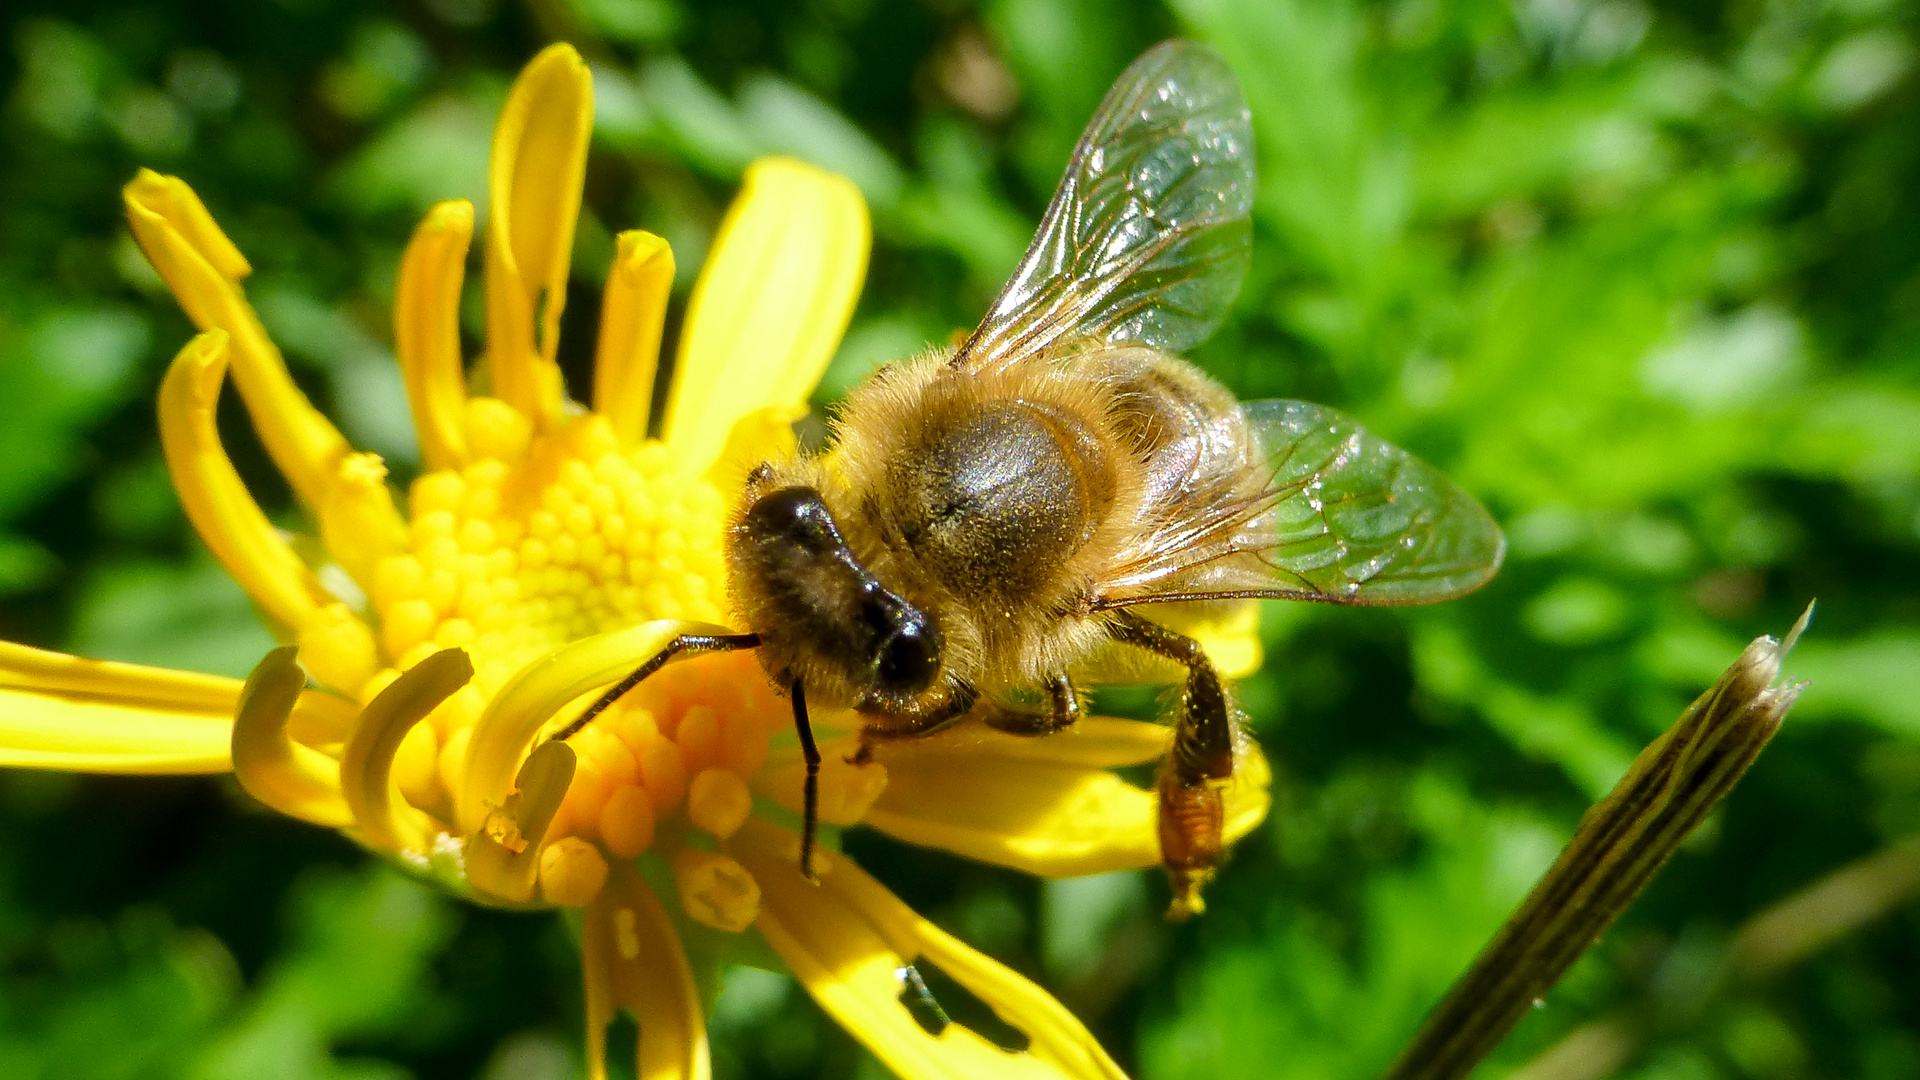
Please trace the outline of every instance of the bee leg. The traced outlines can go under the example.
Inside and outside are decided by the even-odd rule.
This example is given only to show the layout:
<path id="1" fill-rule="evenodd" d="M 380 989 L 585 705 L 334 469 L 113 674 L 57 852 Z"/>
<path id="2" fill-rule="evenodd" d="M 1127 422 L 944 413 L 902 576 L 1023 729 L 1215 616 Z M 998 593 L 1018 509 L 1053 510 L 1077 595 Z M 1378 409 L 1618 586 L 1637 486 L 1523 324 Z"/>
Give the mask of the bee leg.
<path id="1" fill-rule="evenodd" d="M 846 758 L 848 764 L 864 765 L 873 760 L 873 746 L 880 743 L 922 738 L 932 735 L 966 718 L 978 701 L 978 691 L 968 684 L 954 684 L 948 690 L 945 698 L 919 712 L 889 712 L 859 708 L 863 721 L 860 731 L 860 742 L 855 752 Z"/>
<path id="2" fill-rule="evenodd" d="M 577 733 L 620 698 L 682 653 L 721 652 L 755 648 L 761 643 L 757 634 L 728 635 L 682 634 L 670 640 L 660 651 L 636 668 L 607 691 L 562 730 L 552 737 L 555 741 L 565 741 Z"/>
<path id="3" fill-rule="evenodd" d="M 1074 724 L 1082 713 L 1076 689 L 1066 674 L 1062 673 L 1047 680 L 1049 708 L 1045 713 L 1012 708 L 996 708 L 987 714 L 985 721 L 990 727 L 1008 734 L 1025 737 L 1036 737 L 1054 734 Z"/>
<path id="4" fill-rule="evenodd" d="M 1163 864 L 1167 869 L 1175 895 L 1167 916 L 1178 921 L 1205 909 L 1200 890 L 1211 876 L 1223 849 L 1224 805 L 1220 789 L 1233 772 L 1233 734 L 1224 688 L 1208 657 L 1194 640 L 1122 609 L 1107 627 L 1113 639 L 1154 653 L 1186 666 L 1188 675 L 1175 725 L 1173 745 L 1159 775 L 1159 834 Z"/>
<path id="5" fill-rule="evenodd" d="M 818 824 L 819 776 L 822 761 L 811 728 L 806 708 L 803 683 L 797 679 L 792 683 L 791 698 L 796 732 L 803 755 L 806 771 L 803 792 L 803 827 L 800 857 L 800 870 L 805 879 L 816 884 L 819 880 L 813 869 L 813 856 Z"/>
<path id="6" fill-rule="evenodd" d="M 958 684 L 947 690 L 945 698 L 919 711 L 894 712 L 860 707 L 864 722 L 862 729 L 863 744 L 870 741 L 890 741 L 930 736 L 964 719 L 972 710 L 978 699 L 978 691 L 970 685 Z"/>

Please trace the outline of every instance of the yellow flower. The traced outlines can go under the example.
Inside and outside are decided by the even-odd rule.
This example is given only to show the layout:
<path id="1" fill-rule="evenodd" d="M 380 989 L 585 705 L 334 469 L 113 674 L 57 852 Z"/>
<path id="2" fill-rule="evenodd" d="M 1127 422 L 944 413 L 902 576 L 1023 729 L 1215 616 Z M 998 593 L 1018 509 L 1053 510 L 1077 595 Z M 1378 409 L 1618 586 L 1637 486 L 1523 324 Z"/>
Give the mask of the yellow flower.
<path id="1" fill-rule="evenodd" d="M 829 1013 L 903 1076 L 1113 1076 L 1119 1071 L 1082 1026 L 1043 990 L 928 924 L 847 859 L 822 851 L 817 886 L 800 877 L 795 833 L 802 767 L 784 704 L 746 654 L 710 656 L 667 667 L 566 744 L 543 739 L 678 632 L 723 628 L 728 618 L 720 550 L 730 500 L 747 466 L 794 451 L 792 429 L 844 330 L 863 278 L 870 234 L 865 205 L 848 181 L 790 159 L 752 165 L 692 295 L 659 439 L 646 437 L 659 342 L 675 264 L 666 243 L 644 231 L 622 234 L 606 287 L 590 411 L 566 399 L 555 357 L 591 119 L 591 80 L 576 52 L 558 45 L 537 56 L 516 82 L 495 136 L 485 250 L 486 354 L 471 379 L 461 356 L 457 310 L 475 211 L 463 200 L 433 207 L 408 247 L 399 276 L 394 329 L 425 467 L 398 508 L 379 457 L 356 452 L 296 388 L 240 287 L 250 268 L 184 181 L 143 171 L 126 189 L 127 216 L 142 247 L 202 332 L 179 353 L 162 385 L 159 408 L 165 458 L 192 524 L 290 645 L 268 654 L 245 683 L 0 645 L 0 764 L 95 771 L 200 773 L 230 770 L 253 797 L 285 814 L 337 829 L 479 903 L 581 909 L 591 1075 L 605 1076 L 602 1031 L 621 1007 L 639 1018 L 641 1077 L 705 1077 L 709 1072 L 702 1006 L 676 920 L 762 937 Z M 854 766 L 855 718 L 825 714 L 820 816 L 1048 876 L 1155 864 L 1154 798 L 1109 771 L 1159 758 L 1170 736 L 1160 725 L 1088 718 L 1067 734 L 1035 741 L 970 730 L 884 747 Z M 264 444 L 317 526 L 318 544 L 291 542 L 253 502 L 219 443 L 214 407 L 229 372 Z M 939 966 L 1031 1037 L 1028 1050 L 1009 1054 L 957 1024 L 930 1032 L 900 1000 L 906 967 Z M 1265 762 L 1252 752 L 1230 794 L 1232 837 L 1249 831 L 1267 811 Z M 1258 663 L 1249 623 L 1217 638 L 1225 668 Z"/>

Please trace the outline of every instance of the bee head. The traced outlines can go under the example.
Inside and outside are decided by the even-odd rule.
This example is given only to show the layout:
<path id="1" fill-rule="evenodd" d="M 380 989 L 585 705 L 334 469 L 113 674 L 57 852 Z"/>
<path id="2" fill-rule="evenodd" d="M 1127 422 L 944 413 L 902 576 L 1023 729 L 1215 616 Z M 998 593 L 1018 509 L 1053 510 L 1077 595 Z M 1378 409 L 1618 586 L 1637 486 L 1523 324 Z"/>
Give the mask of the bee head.
<path id="1" fill-rule="evenodd" d="M 735 593 L 757 624 L 753 629 L 778 651 L 801 653 L 802 666 L 822 666 L 843 676 L 859 696 L 897 705 L 931 688 L 940 670 L 941 634 L 931 617 L 885 585 L 851 553 L 820 491 L 808 486 L 786 486 L 753 495 L 734 530 L 731 546 Z"/>

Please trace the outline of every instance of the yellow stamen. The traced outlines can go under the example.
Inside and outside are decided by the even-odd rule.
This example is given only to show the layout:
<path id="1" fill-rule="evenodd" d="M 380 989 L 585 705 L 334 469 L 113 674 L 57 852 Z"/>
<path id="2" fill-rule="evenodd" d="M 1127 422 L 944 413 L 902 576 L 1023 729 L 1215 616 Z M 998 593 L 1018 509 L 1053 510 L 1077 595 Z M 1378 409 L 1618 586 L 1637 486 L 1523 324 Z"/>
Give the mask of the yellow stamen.
<path id="1" fill-rule="evenodd" d="M 518 76 L 495 130 L 491 166 L 486 276 L 488 362 L 495 394 L 542 429 L 557 419 L 561 398 L 560 373 L 554 360 L 592 121 L 592 84 L 586 65 L 572 46 L 557 44 L 544 49 Z"/>
<path id="2" fill-rule="evenodd" d="M 609 867 L 599 850 L 589 843 L 575 837 L 564 837 L 547 845 L 540 851 L 539 878 L 542 895 L 548 902 L 567 907 L 586 907 L 600 892 L 608 879 Z"/>
<path id="3" fill-rule="evenodd" d="M 743 866 L 729 856 L 696 848 L 681 848 L 671 859 L 672 870 L 683 908 L 689 918 L 713 928 L 731 932 L 744 931 L 758 917 L 761 897 L 759 885 Z"/>
<path id="4" fill-rule="evenodd" d="M 464 427 L 470 457 L 488 458 L 510 463 L 518 461 L 527 450 L 532 432 L 530 420 L 512 406 L 497 398 L 481 397 L 467 401 Z"/>
<path id="5" fill-rule="evenodd" d="M 462 199 L 436 204 L 413 235 L 401 264 L 395 299 L 395 342 L 408 391 L 424 463 L 430 470 L 462 466 L 467 460 L 465 414 L 467 398 L 459 334 L 460 295 L 474 220 L 473 204 Z"/>
<path id="6" fill-rule="evenodd" d="M 598 823 L 600 837 L 610 853 L 621 858 L 634 858 L 650 848 L 654 840 L 657 821 L 654 808 L 645 788 L 628 786 L 616 790 L 605 802 Z"/>
<path id="7" fill-rule="evenodd" d="M 688 778 L 684 760 L 676 744 L 655 733 L 650 737 L 647 744 L 637 757 L 642 779 L 657 811 L 664 811 L 678 805 L 687 792 Z"/>
<path id="8" fill-rule="evenodd" d="M 581 754 L 572 783 L 555 824 L 555 833 L 572 832 L 593 837 L 605 802 L 612 789 L 593 758 Z"/>
<path id="9" fill-rule="evenodd" d="M 370 629 L 342 603 L 337 602 L 314 610 L 296 629 L 296 641 L 300 650 L 302 664 L 310 670 L 318 683 L 345 694 L 356 695 L 379 668 L 377 649 Z"/>
<path id="10" fill-rule="evenodd" d="M 162 445 L 169 471 L 190 521 L 223 565 L 269 615 L 290 627 L 299 627 L 318 608 L 332 601 L 315 577 L 258 509 L 221 446 L 215 423 L 215 409 L 226 368 L 229 340 L 227 332 L 215 329 L 194 337 L 179 353 L 162 383 L 159 408 Z"/>
<path id="11" fill-rule="evenodd" d="M 304 689 L 305 675 L 295 663 L 295 648 L 288 646 L 270 651 L 250 675 L 241 694 L 233 723 L 231 749 L 235 778 L 250 795 L 279 812 L 327 827 L 342 828 L 353 824 L 353 813 L 342 795 L 337 762 L 288 738 L 287 723 Z"/>
<path id="12" fill-rule="evenodd" d="M 594 412 L 607 417 L 624 445 L 638 446 L 645 438 L 667 304 L 676 266 L 667 242 L 648 232 L 636 230 L 620 233 L 615 259 L 606 283 L 594 379 Z"/>
<path id="13" fill-rule="evenodd" d="M 748 785 L 738 774 L 725 769 L 709 768 L 696 775 L 689 789 L 687 809 L 689 820 L 698 828 L 720 839 L 728 838 L 743 825 L 752 811 L 752 797 Z"/>

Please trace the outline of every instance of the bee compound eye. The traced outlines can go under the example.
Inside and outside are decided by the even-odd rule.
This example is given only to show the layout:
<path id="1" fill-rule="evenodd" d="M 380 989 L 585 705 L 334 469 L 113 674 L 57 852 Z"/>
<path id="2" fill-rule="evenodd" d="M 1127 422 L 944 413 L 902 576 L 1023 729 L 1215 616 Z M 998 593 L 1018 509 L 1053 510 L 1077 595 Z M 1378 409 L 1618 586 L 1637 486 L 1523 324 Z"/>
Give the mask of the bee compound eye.
<path id="1" fill-rule="evenodd" d="M 938 632 L 924 617 L 916 613 L 911 617 L 903 620 L 883 644 L 878 659 L 877 674 L 882 689 L 894 694 L 914 694 L 925 690 L 931 685 L 938 670 L 940 645 Z"/>

